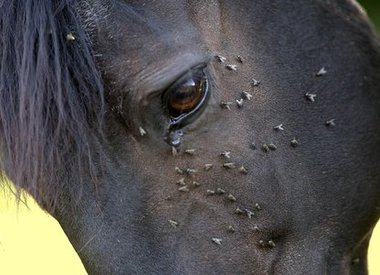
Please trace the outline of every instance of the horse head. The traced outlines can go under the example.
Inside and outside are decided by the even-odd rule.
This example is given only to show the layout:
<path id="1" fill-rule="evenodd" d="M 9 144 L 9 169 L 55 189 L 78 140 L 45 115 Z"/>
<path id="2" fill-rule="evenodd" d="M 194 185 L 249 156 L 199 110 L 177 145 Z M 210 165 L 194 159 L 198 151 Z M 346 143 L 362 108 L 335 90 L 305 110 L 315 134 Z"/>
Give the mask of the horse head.
<path id="1" fill-rule="evenodd" d="M 365 14 L 354 1 L 202 1 L 133 1 L 106 0 L 50 1 L 0 1 L 0 85 L 2 170 L 18 187 L 31 193 L 43 208 L 57 218 L 90 274 L 362 274 L 366 272 L 366 253 L 371 232 L 380 214 L 380 51 L 379 42 Z"/>

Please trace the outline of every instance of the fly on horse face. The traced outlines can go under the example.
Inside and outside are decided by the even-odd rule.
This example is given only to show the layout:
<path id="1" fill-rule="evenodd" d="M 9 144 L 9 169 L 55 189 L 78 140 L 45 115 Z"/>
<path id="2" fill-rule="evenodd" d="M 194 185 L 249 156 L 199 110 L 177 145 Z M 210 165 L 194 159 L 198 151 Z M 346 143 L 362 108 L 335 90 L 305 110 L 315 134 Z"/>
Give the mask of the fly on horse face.
<path id="1" fill-rule="evenodd" d="M 218 1 L 56 0 L 0 0 L 0 110 L 1 168 L 19 189 L 28 191 L 42 207 L 59 221 L 90 274 L 366 274 L 367 245 L 373 228 L 380 215 L 380 44 L 364 12 L 353 0 L 273 1 L 251 0 Z"/>

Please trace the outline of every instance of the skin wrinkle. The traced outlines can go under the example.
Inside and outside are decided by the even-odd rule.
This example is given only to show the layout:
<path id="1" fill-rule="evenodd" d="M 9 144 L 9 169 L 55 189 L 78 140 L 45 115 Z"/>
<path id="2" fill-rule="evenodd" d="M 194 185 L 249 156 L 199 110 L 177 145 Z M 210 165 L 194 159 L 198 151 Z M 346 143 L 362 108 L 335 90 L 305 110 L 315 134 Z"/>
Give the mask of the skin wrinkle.
<path id="1" fill-rule="evenodd" d="M 209 58 L 204 57 L 204 54 L 183 53 L 179 58 L 172 59 L 168 58 L 166 62 L 160 62 L 159 66 L 153 64 L 149 67 L 139 72 L 135 75 L 130 77 L 128 86 L 132 87 L 133 93 L 132 98 L 137 98 L 136 101 L 139 102 L 141 101 L 143 97 L 147 97 L 146 93 L 149 92 L 162 90 L 167 87 L 167 83 L 172 83 L 187 71 L 191 68 L 199 64 L 208 63 Z"/>
<path id="2" fill-rule="evenodd" d="M 80 255 L 81 251 L 85 249 L 96 237 L 98 237 L 101 232 L 102 228 L 103 230 L 103 224 L 98 231 L 86 242 L 83 246 L 76 251 L 78 254 L 79 255 Z"/>

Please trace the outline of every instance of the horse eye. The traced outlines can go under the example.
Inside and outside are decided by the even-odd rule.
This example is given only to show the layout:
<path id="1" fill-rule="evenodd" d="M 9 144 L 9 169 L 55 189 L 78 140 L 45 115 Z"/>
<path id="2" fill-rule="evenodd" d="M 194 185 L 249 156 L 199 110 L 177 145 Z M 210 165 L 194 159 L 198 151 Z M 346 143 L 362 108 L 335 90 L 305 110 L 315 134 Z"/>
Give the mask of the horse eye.
<path id="1" fill-rule="evenodd" d="M 207 75 L 205 71 L 205 66 L 193 68 L 177 80 L 164 94 L 163 104 L 166 105 L 166 108 L 170 117 L 170 123 L 173 125 L 177 124 L 192 115 L 196 113 L 201 109 L 205 102 L 207 97 L 209 86 Z"/>

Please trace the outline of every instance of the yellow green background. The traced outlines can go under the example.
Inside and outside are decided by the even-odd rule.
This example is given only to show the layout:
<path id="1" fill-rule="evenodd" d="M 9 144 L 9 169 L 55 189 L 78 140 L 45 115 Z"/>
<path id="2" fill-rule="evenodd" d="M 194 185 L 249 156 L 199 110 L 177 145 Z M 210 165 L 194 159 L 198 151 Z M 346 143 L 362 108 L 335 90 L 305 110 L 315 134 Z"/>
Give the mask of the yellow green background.
<path id="1" fill-rule="evenodd" d="M 10 194 L 9 190 L 0 188 L 0 275 L 81 275 L 86 273 L 80 260 L 57 222 L 45 212 L 40 209 L 32 199 L 28 198 L 27 206 L 22 203 L 17 204 L 12 194 Z M 369 250 L 369 265 L 370 275 L 380 275 L 380 222 L 379 222 L 372 237 Z M 368 10 L 368 13 L 376 25 L 380 27 L 380 0 L 368 0 L 359 2 Z"/>

